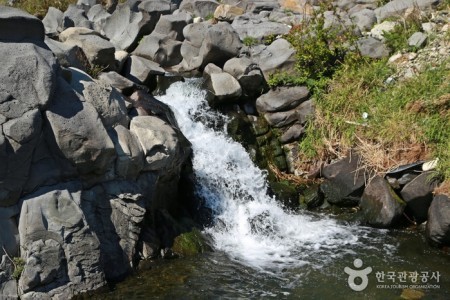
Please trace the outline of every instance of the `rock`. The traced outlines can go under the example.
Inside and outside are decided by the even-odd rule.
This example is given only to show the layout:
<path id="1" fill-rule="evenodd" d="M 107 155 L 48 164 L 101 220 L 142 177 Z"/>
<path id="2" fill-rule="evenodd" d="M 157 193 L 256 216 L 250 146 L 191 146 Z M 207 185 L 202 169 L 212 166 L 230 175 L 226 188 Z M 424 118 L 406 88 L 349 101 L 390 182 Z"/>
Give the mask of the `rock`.
<path id="1" fill-rule="evenodd" d="M 119 126 L 114 127 L 114 132 L 110 135 L 114 144 L 117 155 L 116 166 L 115 171 L 119 178 L 131 179 L 135 179 L 143 168 L 144 164 L 144 158 L 143 151 L 138 141 L 137 137 L 133 134 L 126 128 L 121 125 L 117 125 Z"/>
<path id="2" fill-rule="evenodd" d="M 219 67 L 212 63 L 208 63 L 210 64 L 206 65 L 203 71 L 203 77 L 208 80 L 211 76 L 213 74 L 223 73 L 223 70 Z"/>
<path id="3" fill-rule="evenodd" d="M 372 179 L 365 189 L 360 202 L 360 206 L 364 221 L 375 227 L 388 228 L 394 225 L 401 217 L 406 205 L 396 194 L 385 180 L 381 177 L 378 176 Z"/>
<path id="4" fill-rule="evenodd" d="M 105 34 L 110 40 L 110 41 L 116 48 L 130 52 L 137 46 L 138 42 L 144 35 L 149 34 L 154 28 L 156 20 L 152 19 L 147 12 L 133 12 L 128 5 L 124 5 L 118 7 L 111 16 L 106 19 L 103 28 Z"/>
<path id="5" fill-rule="evenodd" d="M 74 67 L 81 70 L 86 71 L 89 66 L 89 62 L 82 49 L 76 45 L 69 43 L 62 43 L 52 39 L 46 37 L 45 42 L 48 47 L 55 55 L 60 65 L 66 67 Z"/>
<path id="6" fill-rule="evenodd" d="M 210 74 L 210 83 L 211 89 L 216 98 L 218 103 L 224 102 L 237 99 L 242 93 L 241 87 L 236 79 L 228 73 L 223 72 L 221 73 L 214 73 Z"/>
<path id="7" fill-rule="evenodd" d="M 92 77 L 85 72 L 81 70 L 71 67 L 67 69 L 70 73 L 70 79 L 68 82 L 66 78 L 66 80 L 75 91 L 81 95 L 83 95 L 84 91 L 84 82 L 92 82 L 94 81 Z"/>
<path id="8" fill-rule="evenodd" d="M 216 20 L 229 22 L 233 22 L 234 18 L 241 15 L 245 12 L 241 7 L 225 4 L 220 4 L 216 9 L 214 12 L 214 17 Z"/>
<path id="9" fill-rule="evenodd" d="M 428 209 L 433 199 L 433 190 L 438 186 L 438 182 L 429 178 L 432 174 L 429 172 L 425 172 L 414 178 L 411 182 L 410 182 L 404 186 L 400 193 L 401 197 L 407 204 L 405 212 L 409 217 L 419 223 L 426 221 L 427 217 Z"/>
<path id="10" fill-rule="evenodd" d="M 78 27 L 73 27 L 75 28 L 70 28 L 61 33 L 60 40 L 70 45 L 76 45 L 82 49 L 86 56 L 92 68 L 97 67 L 103 67 L 112 70 L 116 70 L 115 55 L 115 50 L 114 45 L 105 39 L 99 36 L 96 32 L 83 29 L 79 29 Z"/>
<path id="11" fill-rule="evenodd" d="M 0 225 L 2 229 L 0 232 L 0 244 L 3 247 L 2 252 L 3 257 L 3 248 L 7 252 L 9 256 L 14 257 L 18 256 L 19 252 L 19 234 L 17 226 L 16 219 L 15 219 L 19 212 L 19 209 L 17 205 L 6 207 L 0 207 Z M 1 267 L 0 270 L 1 273 Z"/>
<path id="12" fill-rule="evenodd" d="M 283 144 L 289 143 L 297 140 L 304 134 L 305 130 L 303 126 L 299 124 L 294 124 L 286 130 L 287 131 L 283 133 L 280 138 L 280 142 Z"/>
<path id="13" fill-rule="evenodd" d="M 350 15 L 350 17 L 352 21 L 362 32 L 369 31 L 377 21 L 374 11 L 370 9 L 363 9 Z"/>
<path id="14" fill-rule="evenodd" d="M 358 48 L 361 54 L 361 55 L 366 56 L 372 58 L 377 58 L 388 57 L 389 55 L 389 51 L 386 45 L 382 42 L 377 40 L 377 39 L 370 37 L 366 37 L 358 40 L 357 43 Z"/>
<path id="15" fill-rule="evenodd" d="M 45 31 L 43 23 L 37 18 L 21 10 L 14 8 L 6 6 L 1 6 L 0 13 L 0 40 L 11 42 L 20 42 L 30 40 L 43 41 L 45 36 Z"/>
<path id="16" fill-rule="evenodd" d="M 309 95 L 309 91 L 307 87 L 303 86 L 297 86 L 295 87 L 279 87 L 274 90 L 271 90 L 267 93 L 259 97 L 256 101 L 256 105 L 258 112 L 262 113 L 267 112 L 274 112 L 285 111 L 294 108 L 307 99 Z"/>
<path id="17" fill-rule="evenodd" d="M 119 91 L 108 85 L 102 84 L 99 82 L 86 82 L 84 85 L 83 95 L 87 102 L 91 103 L 99 114 L 105 128 L 112 128 L 117 125 L 121 125 L 127 128 L 129 121 L 124 97 L 123 97 Z"/>
<path id="18" fill-rule="evenodd" d="M 190 232 L 184 233 L 176 237 L 174 241 L 174 244 L 172 248 L 174 252 L 182 256 L 191 256 L 211 250 L 207 244 L 204 237 L 198 229 L 194 229 Z"/>
<path id="19" fill-rule="evenodd" d="M 114 146 L 103 125 L 96 110 L 90 102 L 81 101 L 77 95 L 66 82 L 60 79 L 58 82 L 58 88 L 55 95 L 55 100 L 45 113 L 50 131 L 46 134 L 51 134 L 54 141 L 63 154 L 77 169 L 81 175 L 86 175 L 90 173 L 103 174 L 111 165 L 115 158 L 115 153 Z"/>
<path id="20" fill-rule="evenodd" d="M 184 31 L 188 34 L 186 37 L 186 41 L 184 41 L 181 49 L 181 53 L 183 57 L 183 65 L 185 70 L 192 70 L 197 68 L 206 66 L 209 63 L 213 63 L 219 66 L 223 65 L 228 59 L 237 56 L 242 45 L 239 37 L 229 23 L 223 22 L 219 22 L 218 24 L 205 26 L 198 24 L 192 24 L 192 27 Z"/>
<path id="21" fill-rule="evenodd" d="M 439 0 L 393 0 L 382 6 L 376 9 L 375 8 L 375 12 L 378 22 L 380 22 L 385 19 L 392 16 L 401 16 L 407 9 L 415 6 L 421 9 L 430 7 L 439 3 Z"/>
<path id="22" fill-rule="evenodd" d="M 22 257 L 25 261 L 24 269 L 19 282 L 19 290 L 21 295 L 31 292 L 44 292 L 50 295 L 55 294 L 55 290 L 69 298 L 73 297 L 73 292 L 96 289 L 106 284 L 103 272 L 100 267 L 100 259 L 99 242 L 97 238 L 89 228 L 80 206 L 80 193 L 81 184 L 76 182 L 70 182 L 54 186 L 44 187 L 23 199 L 19 222 L 20 242 L 22 251 Z M 68 295 L 62 291 L 70 287 Z"/>
<path id="23" fill-rule="evenodd" d="M 113 87 L 117 89 L 123 94 L 127 96 L 131 95 L 137 87 L 136 83 L 133 82 L 125 77 L 124 77 L 116 72 L 112 71 L 108 72 L 102 73 L 98 76 L 98 80 Z"/>
<path id="24" fill-rule="evenodd" d="M 14 300 L 19 299 L 18 292 L 17 282 L 15 279 L 11 279 L 0 283 L 0 295 L 2 295 L 3 299 Z"/>
<path id="25" fill-rule="evenodd" d="M 42 21 L 43 24 L 45 29 L 45 33 L 50 36 L 57 36 L 62 30 L 61 26 L 64 14 L 63 12 L 58 9 L 53 7 L 49 7 L 46 15 Z"/>
<path id="26" fill-rule="evenodd" d="M 427 34 L 420 32 L 415 32 L 408 40 L 408 45 L 412 47 L 418 48 L 422 48 L 425 44 L 427 40 L 428 37 Z"/>
<path id="27" fill-rule="evenodd" d="M 111 16 L 111 14 L 107 12 L 101 4 L 96 4 L 91 6 L 87 13 L 87 16 L 90 21 L 94 23 L 94 29 L 96 29 L 96 26 L 103 25 L 107 18 Z"/>
<path id="28" fill-rule="evenodd" d="M 131 119 L 130 131 L 136 135 L 141 145 L 144 152 L 145 160 L 144 170 L 149 171 L 154 171 L 167 169 L 171 169 L 175 162 L 176 154 L 179 150 L 179 142 L 176 133 L 170 125 L 158 118 L 151 116 L 139 116 Z"/>
<path id="29" fill-rule="evenodd" d="M 332 204 L 343 206 L 353 206 L 358 204 L 364 189 L 365 179 L 364 171 L 359 171 L 359 156 L 352 153 L 348 157 L 326 166 L 322 170 L 322 175 L 326 180 L 320 186 L 321 191 L 324 195 L 326 201 Z"/>
<path id="30" fill-rule="evenodd" d="M 90 228 L 99 237 L 100 245 L 100 251 L 102 258 L 99 262 L 104 270 L 105 276 L 108 280 L 117 280 L 122 279 L 131 272 L 134 265 L 135 251 L 146 209 L 144 207 L 142 192 L 137 184 L 127 181 L 112 181 L 83 192 L 82 197 L 81 207 L 86 216 L 86 220 Z M 150 184 L 154 187 L 154 183 Z"/>
<path id="31" fill-rule="evenodd" d="M 436 24 L 432 22 L 424 22 L 426 23 L 422 23 L 421 26 L 424 32 L 428 34 L 431 34 L 436 32 Z"/>
<path id="32" fill-rule="evenodd" d="M 449 246 L 450 244 L 450 198 L 446 195 L 438 195 L 434 197 L 434 198 L 429 209 L 428 214 L 428 220 L 426 226 L 426 235 L 429 240 L 433 243 L 438 245 Z"/>
<path id="33" fill-rule="evenodd" d="M 244 57 L 240 57 L 238 58 L 233 58 L 227 61 L 224 66 L 224 71 L 230 74 L 238 80 L 243 90 L 243 94 L 249 97 L 257 97 L 262 93 L 267 90 L 267 85 L 264 79 L 262 72 L 257 65 L 248 58 Z"/>
<path id="34" fill-rule="evenodd" d="M 168 37 L 174 40 L 180 41 L 184 40 L 183 32 L 183 28 L 188 24 L 192 22 L 192 18 L 188 14 L 184 13 L 180 13 L 175 15 L 165 15 L 161 16 L 154 30 L 154 32 Z"/>
<path id="35" fill-rule="evenodd" d="M 157 33 L 153 32 L 151 35 L 145 36 L 133 53 L 135 55 L 143 57 L 149 59 L 158 63 L 163 67 L 169 67 L 178 64 L 182 61 L 181 48 L 182 42 L 176 40 L 164 34 Z"/>
<path id="36" fill-rule="evenodd" d="M 91 29 L 92 28 L 92 24 L 87 17 L 85 12 L 84 10 L 79 8 L 75 5 L 71 4 L 64 13 L 63 16 L 61 25 L 63 29 L 64 30 L 71 27 L 82 27 Z"/>
<path id="37" fill-rule="evenodd" d="M 169 0 L 143 0 L 138 6 L 139 11 L 144 11 L 150 14 L 151 17 L 157 19 L 162 15 L 170 14 L 174 8 L 171 1 Z"/>
<path id="38" fill-rule="evenodd" d="M 264 48 L 264 50 L 259 53 L 255 53 L 252 57 L 255 62 L 259 65 L 263 73 L 266 80 L 269 80 L 270 75 L 276 72 L 285 72 L 287 73 L 292 72 L 296 61 L 295 55 L 295 51 L 290 43 L 284 39 L 280 38 L 275 40 L 272 44 Z"/>
<path id="39" fill-rule="evenodd" d="M 119 50 L 114 53 L 116 64 L 116 69 L 118 73 L 122 72 L 122 70 L 129 56 L 129 53 L 123 50 Z"/>
<path id="40" fill-rule="evenodd" d="M 243 15 L 235 18 L 232 25 L 238 34 L 241 40 L 247 37 L 251 37 L 261 41 L 266 37 L 270 35 L 283 35 L 288 33 L 290 29 L 288 25 L 270 21 L 264 20 L 256 19 L 247 15 Z"/>
<path id="41" fill-rule="evenodd" d="M 180 3 L 179 10 L 182 11 L 188 12 L 193 15 L 198 16 L 204 18 L 208 16 L 213 16 L 214 13 L 219 4 L 218 2 L 211 0 L 184 0 Z"/>
<path id="42" fill-rule="evenodd" d="M 283 127 L 291 124 L 297 122 L 303 125 L 310 118 L 314 115 L 314 106 L 311 100 L 307 100 L 295 108 L 291 110 L 281 112 L 269 113 L 265 113 L 264 117 L 269 124 L 274 127 Z"/>
<path id="43" fill-rule="evenodd" d="M 390 21 L 385 21 L 381 23 L 374 26 L 370 31 L 370 35 L 375 38 L 382 41 L 383 39 L 384 41 L 384 36 L 383 36 L 385 32 L 390 32 L 394 30 L 395 28 L 399 23 L 398 22 Z"/>
<path id="44" fill-rule="evenodd" d="M 151 87 L 156 85 L 156 75 L 162 75 L 166 72 L 157 63 L 152 61 L 135 55 L 131 55 L 128 59 L 124 67 L 123 73 L 125 77 L 134 82 L 140 84 L 146 85 Z"/>

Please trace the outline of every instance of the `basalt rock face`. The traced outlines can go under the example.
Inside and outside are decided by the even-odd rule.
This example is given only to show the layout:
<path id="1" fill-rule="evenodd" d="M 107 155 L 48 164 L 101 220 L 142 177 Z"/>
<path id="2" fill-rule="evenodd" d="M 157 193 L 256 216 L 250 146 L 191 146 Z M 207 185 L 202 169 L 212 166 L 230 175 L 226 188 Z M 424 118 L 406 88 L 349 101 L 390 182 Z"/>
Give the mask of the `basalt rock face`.
<path id="1" fill-rule="evenodd" d="M 158 222 L 152 217 L 162 210 L 169 212 L 178 205 L 177 191 L 183 168 L 190 163 L 190 144 L 179 130 L 169 108 L 141 90 L 141 102 L 130 103 L 122 93 L 106 81 L 94 80 L 78 69 L 62 69 L 44 41 L 44 26 L 39 20 L 19 10 L 1 7 L 0 12 L 0 153 L 0 255 L 0 280 L 1 298 L 15 299 L 60 298 L 69 299 L 77 294 L 104 286 L 108 280 L 117 280 L 128 274 L 137 263 L 142 247 L 141 232 L 158 231 Z M 14 267 L 7 257 L 19 257 L 24 266 L 18 281 L 13 278 Z M 101 38 L 88 29 L 83 29 L 76 34 L 82 39 L 88 36 Z M 129 112 L 137 110 L 139 106 L 147 106 L 147 116 L 136 116 Z M 171 239 L 155 236 L 157 240 Z M 14 35 L 9 32 L 7 28 L 14 29 Z M 80 49 L 87 50 L 81 43 Z M 160 247 L 171 246 L 166 243 Z"/>

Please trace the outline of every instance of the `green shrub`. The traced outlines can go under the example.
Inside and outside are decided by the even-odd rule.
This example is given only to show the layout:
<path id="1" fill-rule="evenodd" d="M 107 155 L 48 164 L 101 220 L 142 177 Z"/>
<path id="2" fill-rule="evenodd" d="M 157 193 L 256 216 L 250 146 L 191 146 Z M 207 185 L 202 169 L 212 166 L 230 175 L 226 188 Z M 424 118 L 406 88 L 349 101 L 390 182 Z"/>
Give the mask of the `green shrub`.
<path id="1" fill-rule="evenodd" d="M 20 277 L 23 271 L 25 265 L 25 261 L 22 258 L 18 257 L 14 257 L 13 260 L 14 268 L 15 266 L 12 276 L 14 279 L 19 280 Z"/>
<path id="2" fill-rule="evenodd" d="M 258 44 L 258 39 L 254 37 L 248 36 L 246 36 L 243 40 L 243 44 L 248 47 L 250 47 Z"/>
<path id="3" fill-rule="evenodd" d="M 13 6 L 20 9 L 24 10 L 31 14 L 36 16 L 42 19 L 46 14 L 49 7 L 54 7 L 64 12 L 70 4 L 73 4 L 77 2 L 76 0 L 18 0 Z M 7 4 L 7 0 L 0 0 L 3 4 Z"/>

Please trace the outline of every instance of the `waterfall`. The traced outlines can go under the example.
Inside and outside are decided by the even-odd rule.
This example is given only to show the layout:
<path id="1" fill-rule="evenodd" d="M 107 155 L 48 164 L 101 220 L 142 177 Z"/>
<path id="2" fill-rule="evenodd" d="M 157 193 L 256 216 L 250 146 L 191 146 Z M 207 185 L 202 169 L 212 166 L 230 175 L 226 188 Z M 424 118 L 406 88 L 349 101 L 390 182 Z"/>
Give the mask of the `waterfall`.
<path id="1" fill-rule="evenodd" d="M 215 213 L 215 223 L 204 231 L 213 237 L 215 250 L 226 252 L 232 259 L 257 269 L 269 271 L 301 266 L 307 264 L 319 267 L 329 260 L 347 254 L 353 254 L 361 247 L 370 247 L 367 243 L 373 230 L 359 226 L 341 223 L 322 215 L 316 215 L 286 211 L 275 199 L 267 195 L 266 173 L 255 166 L 249 155 L 241 145 L 227 136 L 226 131 L 227 117 L 209 108 L 205 99 L 206 93 L 200 89 L 198 80 L 174 83 L 159 100 L 171 106 L 174 112 L 181 130 L 193 145 L 193 166 L 197 181 L 197 193 Z"/>

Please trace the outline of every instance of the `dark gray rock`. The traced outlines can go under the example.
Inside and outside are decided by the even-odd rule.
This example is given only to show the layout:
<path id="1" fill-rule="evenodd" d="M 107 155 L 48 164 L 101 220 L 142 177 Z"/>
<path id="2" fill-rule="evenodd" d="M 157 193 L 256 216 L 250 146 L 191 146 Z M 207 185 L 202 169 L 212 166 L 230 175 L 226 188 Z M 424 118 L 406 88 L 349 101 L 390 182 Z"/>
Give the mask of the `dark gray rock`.
<path id="1" fill-rule="evenodd" d="M 87 17 L 85 12 L 84 10 L 79 8 L 75 5 L 71 4 L 64 13 L 63 16 L 61 25 L 63 29 L 64 30 L 71 27 L 82 27 L 91 29 L 92 28 L 92 24 Z"/>
<path id="2" fill-rule="evenodd" d="M 131 55 L 128 59 L 124 67 L 123 73 L 125 77 L 134 82 L 138 84 L 144 84 L 142 85 L 152 86 L 156 85 L 156 75 L 164 75 L 165 71 L 157 63 L 152 61 L 135 55 Z"/>
<path id="3" fill-rule="evenodd" d="M 401 197 L 407 204 L 405 212 L 410 218 L 418 223 L 421 223 L 427 220 L 428 209 L 433 199 L 433 191 L 439 183 L 435 180 L 430 179 L 431 173 L 429 172 L 424 172 L 415 178 L 410 182 L 404 186 L 400 193 Z"/>
<path id="4" fill-rule="evenodd" d="M 46 134 L 52 134 L 56 144 L 62 153 L 77 169 L 81 175 L 86 175 L 90 173 L 101 174 L 105 173 L 115 158 L 115 153 L 114 146 L 105 129 L 94 106 L 88 102 L 82 101 L 70 86 L 64 81 L 60 79 L 58 82 L 58 89 L 55 95 L 55 100 L 45 113 L 50 131 Z"/>
<path id="5" fill-rule="evenodd" d="M 358 48 L 361 54 L 361 55 L 366 56 L 372 58 L 379 58 L 388 57 L 389 55 L 389 50 L 385 44 L 383 42 L 376 39 L 372 37 L 365 37 L 358 40 L 357 43 Z"/>
<path id="6" fill-rule="evenodd" d="M 230 74 L 238 80 L 243 90 L 243 94 L 249 97 L 253 97 L 258 96 L 267 90 L 267 85 L 264 78 L 262 72 L 257 65 L 248 58 L 244 57 L 240 57 L 238 58 L 233 58 L 227 61 L 224 66 L 224 71 Z"/>
<path id="7" fill-rule="evenodd" d="M 385 19 L 392 16 L 400 16 L 409 8 L 417 7 L 420 9 L 422 9 L 436 5 L 441 1 L 438 0 L 395 0 L 391 1 L 380 7 L 376 9 L 375 8 L 375 12 L 378 22 L 380 22 Z"/>
<path id="8" fill-rule="evenodd" d="M 314 106 L 311 100 L 307 100 L 295 108 L 291 110 L 281 112 L 269 113 L 265 113 L 264 117 L 269 124 L 274 127 L 283 127 L 291 124 L 297 122 L 303 125 L 309 118 L 313 117 L 314 113 Z"/>
<path id="9" fill-rule="evenodd" d="M 361 198 L 360 205 L 364 221 L 375 227 L 388 228 L 396 224 L 401 218 L 406 205 L 392 189 L 388 183 L 381 177 L 377 176 L 371 180 L 371 182 L 367 185 Z"/>
<path id="10" fill-rule="evenodd" d="M 193 15 L 198 16 L 204 18 L 208 16 L 212 16 L 214 14 L 215 10 L 219 4 L 217 1 L 209 0 L 184 0 L 180 3 L 179 10 L 182 11 L 188 12 Z"/>
<path id="11" fill-rule="evenodd" d="M 0 225 L 2 229 L 0 232 L 0 244 L 3 247 L 1 251 L 3 257 L 3 249 L 4 249 L 10 257 L 14 257 L 18 255 L 19 251 L 19 234 L 17 226 L 16 217 L 19 213 L 19 209 L 17 205 L 6 207 L 0 207 Z M 0 266 L 0 273 L 2 268 Z M 0 278 L 0 282 L 2 281 Z"/>
<path id="12" fill-rule="evenodd" d="M 62 27 L 61 27 L 64 14 L 63 12 L 58 9 L 53 7 L 49 7 L 49 8 L 46 15 L 42 21 L 44 25 L 46 34 L 52 36 L 56 36 L 62 31 Z"/>
<path id="13" fill-rule="evenodd" d="M 295 141 L 296 141 L 303 135 L 305 131 L 304 127 L 300 124 L 295 124 L 291 126 L 281 135 L 280 140 L 280 142 L 283 144 L 289 143 Z"/>
<path id="14" fill-rule="evenodd" d="M 73 291 L 93 290 L 106 284 L 103 272 L 100 267 L 100 261 L 99 241 L 89 228 L 80 206 L 80 183 L 71 182 L 54 186 L 42 188 L 22 200 L 22 207 L 19 220 L 20 243 L 22 251 L 21 255 L 25 262 L 24 270 L 19 281 L 19 290 L 21 295 L 31 292 L 46 293 L 50 296 L 56 292 L 69 297 L 73 297 Z"/>
<path id="15" fill-rule="evenodd" d="M 408 45 L 412 47 L 421 48 L 424 46 L 427 40 L 428 36 L 427 34 L 420 32 L 415 32 L 408 40 Z"/>
<path id="16" fill-rule="evenodd" d="M 98 76 L 98 80 L 115 88 L 119 90 L 123 95 L 127 96 L 131 95 L 137 87 L 136 83 L 130 80 L 114 71 L 113 71 L 102 73 Z"/>
<path id="17" fill-rule="evenodd" d="M 426 235 L 429 240 L 433 243 L 437 245 L 450 246 L 450 198 L 445 195 L 438 195 L 434 197 L 434 198 L 429 209 L 428 214 L 428 219 L 426 227 Z"/>
<path id="18" fill-rule="evenodd" d="M 158 63 L 163 67 L 169 67 L 178 64 L 182 61 L 181 48 L 182 42 L 176 40 L 164 34 L 153 32 L 151 35 L 145 36 L 133 53 L 135 55 L 143 57 L 154 61 Z"/>
<path id="19" fill-rule="evenodd" d="M 129 52 L 135 49 L 140 39 L 145 35 L 151 33 L 155 26 L 156 20 L 153 20 L 147 12 L 133 12 L 128 5 L 124 5 L 118 7 L 110 17 L 106 19 L 103 28 L 105 35 L 109 38 L 111 43 L 115 45 L 119 49 L 129 51 Z"/>
<path id="20" fill-rule="evenodd" d="M 289 110 L 296 107 L 307 99 L 309 95 L 309 91 L 307 87 L 303 86 L 298 86 L 296 87 L 279 87 L 274 90 L 271 90 L 267 93 L 259 97 L 256 101 L 256 105 L 258 112 L 262 113 L 267 112 L 276 112 Z"/>
<path id="21" fill-rule="evenodd" d="M 364 189 L 365 179 L 366 178 L 363 170 L 359 170 L 359 156 L 355 154 L 350 154 L 348 157 L 326 166 L 322 170 L 322 176 L 326 179 L 324 183 L 321 184 L 320 188 L 327 202 L 340 206 L 354 206 L 358 204 Z"/>
<path id="22" fill-rule="evenodd" d="M 229 73 L 223 72 L 221 73 L 214 73 L 210 74 L 209 85 L 215 97 L 215 102 L 220 103 L 235 100 L 242 95 L 242 89 L 238 81 L 232 76 Z"/>
<path id="23" fill-rule="evenodd" d="M 45 31 L 43 23 L 37 18 L 21 10 L 7 6 L 1 6 L 0 13 L 0 41 L 19 42 L 27 40 L 31 40 L 44 41 Z"/>

